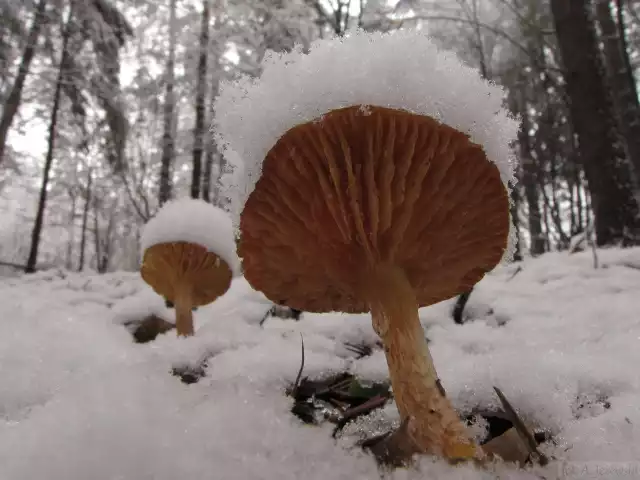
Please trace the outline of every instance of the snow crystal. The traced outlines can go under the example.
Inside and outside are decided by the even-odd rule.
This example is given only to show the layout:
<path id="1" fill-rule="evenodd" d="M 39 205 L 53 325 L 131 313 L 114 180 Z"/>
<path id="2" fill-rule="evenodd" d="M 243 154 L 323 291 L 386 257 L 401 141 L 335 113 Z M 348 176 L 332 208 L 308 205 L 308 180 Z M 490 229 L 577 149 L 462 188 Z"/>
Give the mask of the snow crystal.
<path id="1" fill-rule="evenodd" d="M 356 31 L 345 37 L 317 40 L 306 55 L 299 49 L 287 54 L 270 53 L 263 61 L 263 72 L 259 80 L 246 76 L 233 83 L 223 83 L 216 101 L 216 115 L 214 126 L 218 142 L 238 155 L 244 163 L 243 181 L 236 181 L 237 190 L 234 200 L 241 205 L 232 209 L 234 226 L 238 227 L 241 208 L 260 177 L 263 159 L 279 138 L 293 126 L 313 120 L 334 109 L 360 104 L 402 109 L 419 114 L 428 115 L 469 135 L 471 140 L 483 146 L 488 156 L 498 167 L 505 186 L 514 181 L 515 156 L 511 145 L 517 135 L 518 123 L 503 106 L 504 92 L 502 88 L 481 78 L 477 71 L 463 64 L 453 53 L 440 51 L 424 32 L 413 30 L 400 30 L 389 33 Z M 512 257 L 517 239 L 512 225 L 507 248 L 502 261 L 508 262 Z"/>
<path id="2" fill-rule="evenodd" d="M 182 198 L 167 202 L 145 226 L 141 240 L 141 249 L 143 253 L 147 248 L 160 243 L 184 241 L 201 245 L 222 258 L 229 266 L 234 274 L 238 274 L 239 266 L 239 261 L 237 257 L 233 226 L 231 220 L 225 211 L 202 200 L 189 198 Z"/>

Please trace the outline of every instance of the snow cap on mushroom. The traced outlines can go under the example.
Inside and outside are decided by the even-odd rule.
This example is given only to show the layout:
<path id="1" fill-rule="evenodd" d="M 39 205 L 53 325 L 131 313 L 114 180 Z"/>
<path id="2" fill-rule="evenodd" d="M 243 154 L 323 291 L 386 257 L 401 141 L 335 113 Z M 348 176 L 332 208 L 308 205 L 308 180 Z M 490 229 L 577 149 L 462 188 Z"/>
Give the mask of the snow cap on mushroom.
<path id="1" fill-rule="evenodd" d="M 239 270 L 239 260 L 236 253 L 236 247 L 232 222 L 228 214 L 223 210 L 199 199 L 182 198 L 168 201 L 145 226 L 141 238 L 141 251 L 142 255 L 149 248 L 157 244 L 175 242 L 186 242 L 196 244 L 217 255 L 226 262 L 235 276 Z"/>
<path id="2" fill-rule="evenodd" d="M 322 39 L 313 43 L 309 53 L 305 54 L 299 49 L 287 54 L 269 53 L 263 62 L 263 72 L 259 80 L 246 76 L 235 82 L 222 84 L 216 103 L 216 115 L 214 126 L 218 143 L 242 160 L 243 178 L 231 178 L 236 188 L 234 203 L 240 204 L 231 208 L 233 224 L 238 229 L 239 214 L 261 175 L 263 159 L 281 136 L 294 126 L 311 121 L 333 110 L 359 104 L 391 108 L 429 116 L 468 135 L 471 141 L 482 146 L 488 158 L 496 164 L 505 187 L 510 190 L 509 182 L 513 183 L 516 159 L 512 145 L 517 136 L 518 122 L 503 106 L 504 90 L 499 86 L 482 78 L 476 70 L 464 65 L 454 53 L 439 50 L 425 32 L 414 30 L 400 30 L 389 33 L 370 33 L 359 30 L 343 38 Z M 517 238 L 512 224 L 503 261 L 509 261 L 514 254 Z"/>

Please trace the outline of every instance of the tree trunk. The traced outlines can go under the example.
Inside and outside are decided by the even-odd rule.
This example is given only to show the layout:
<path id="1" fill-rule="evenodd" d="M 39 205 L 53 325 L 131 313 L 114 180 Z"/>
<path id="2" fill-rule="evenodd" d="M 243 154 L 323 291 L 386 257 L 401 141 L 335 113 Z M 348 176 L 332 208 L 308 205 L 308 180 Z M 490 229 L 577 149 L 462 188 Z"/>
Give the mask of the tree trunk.
<path id="1" fill-rule="evenodd" d="M 579 231 L 578 212 L 578 208 L 577 193 L 580 187 L 577 178 L 580 175 L 576 173 L 578 167 L 576 163 L 572 161 L 572 157 L 570 154 L 566 154 L 566 159 L 564 173 L 567 184 L 567 188 L 569 207 L 569 236 L 572 237 L 576 235 Z"/>
<path id="2" fill-rule="evenodd" d="M 215 146 L 214 142 L 210 142 L 213 143 L 207 148 L 206 153 L 205 160 L 204 169 L 202 177 L 202 198 L 207 202 L 211 203 L 211 180 L 212 170 L 215 159 Z"/>
<path id="3" fill-rule="evenodd" d="M 99 222 L 99 203 L 94 201 L 93 206 L 94 213 L 93 218 L 93 227 L 95 251 L 96 263 L 96 269 L 99 274 L 107 273 L 111 256 L 111 241 L 110 243 L 113 227 L 113 214 L 111 214 L 107 223 L 106 231 L 104 235 L 101 234 Z"/>
<path id="4" fill-rule="evenodd" d="M 511 192 L 511 196 L 512 202 L 510 208 L 511 216 L 511 220 L 514 224 L 515 231 L 517 239 L 513 259 L 514 262 L 522 261 L 523 259 L 522 255 L 521 234 L 519 218 L 519 213 L 518 215 L 521 200 L 519 190 L 517 185 L 514 185 Z"/>
<path id="5" fill-rule="evenodd" d="M 92 172 L 89 168 L 87 176 L 87 185 L 85 193 L 85 202 L 83 212 L 81 234 L 80 255 L 78 269 L 79 272 L 83 271 L 85 262 L 86 241 L 88 224 L 88 216 L 92 199 Z"/>
<path id="6" fill-rule="evenodd" d="M 207 82 L 209 33 L 210 11 L 209 0 L 203 0 L 203 7 L 201 28 L 199 44 L 199 58 L 195 109 L 196 115 L 194 131 L 193 162 L 191 189 L 191 198 L 199 198 L 202 184 L 202 158 L 204 146 L 205 124 L 206 80 Z"/>
<path id="7" fill-rule="evenodd" d="M 572 120 L 579 142 L 579 151 L 593 202 L 596 238 L 599 246 L 620 244 L 629 245 L 638 243 L 638 204 L 633 195 L 635 187 L 630 166 L 618 137 L 613 109 L 607 92 L 601 59 L 599 55 L 594 25 L 590 15 L 590 6 L 588 0 L 550 0 L 561 56 L 564 64 L 566 88 L 570 101 L 570 109 Z"/>
<path id="8" fill-rule="evenodd" d="M 600 27 L 604 50 L 604 56 L 607 68 L 609 82 L 611 86 L 621 133 L 626 143 L 630 161 L 634 169 L 636 178 L 640 178 L 640 106 L 633 72 L 629 70 L 630 63 L 623 38 L 625 25 L 621 25 L 623 30 L 619 31 L 611 12 L 609 0 L 596 0 L 596 15 Z"/>
<path id="9" fill-rule="evenodd" d="M 576 168 L 577 172 L 577 179 L 576 200 L 578 217 L 577 220 L 579 231 L 582 232 L 585 227 L 585 219 L 584 221 L 585 213 L 583 197 L 584 187 L 582 181 L 581 182 L 580 170 Z"/>
<path id="10" fill-rule="evenodd" d="M 538 169 L 535 164 L 535 159 L 533 158 L 531 144 L 529 136 L 530 127 L 528 114 L 525 103 L 521 101 L 520 109 L 523 121 L 522 126 L 518 134 L 518 140 L 522 169 L 522 182 L 527 203 L 528 209 L 528 226 L 530 237 L 530 254 L 534 257 L 545 253 L 545 239 L 542 232 L 540 206 L 537 177 L 537 173 Z"/>
<path id="11" fill-rule="evenodd" d="M 106 240 L 102 249 L 98 264 L 98 272 L 102 274 L 108 271 L 111 258 L 112 248 L 112 233 L 114 226 L 114 217 L 112 213 L 109 218 L 107 224 Z"/>
<path id="12" fill-rule="evenodd" d="M 531 140 L 529 136 L 530 122 L 527 109 L 526 80 L 523 76 L 516 83 L 510 92 L 509 101 L 511 110 L 520 114 L 522 118 L 522 123 L 518 135 L 518 144 L 521 169 L 518 176 L 523 188 L 528 208 L 528 228 L 530 239 L 530 252 L 533 257 L 545 252 L 542 232 L 539 195 L 537 181 L 537 170 L 532 153 Z M 517 225 L 518 219 L 513 217 Z"/>
<path id="13" fill-rule="evenodd" d="M 175 117 L 175 97 L 174 93 L 175 75 L 175 59 L 176 39 L 177 35 L 176 30 L 176 0 L 170 0 L 169 37 L 169 50 L 165 76 L 166 85 L 165 90 L 165 98 L 163 112 L 163 126 L 162 149 L 158 204 L 161 206 L 171 198 L 172 194 L 172 169 L 175 153 L 174 125 Z"/>
<path id="14" fill-rule="evenodd" d="M 216 203 L 217 199 L 217 194 L 212 196 L 212 172 L 215 161 L 220 158 L 216 142 L 211 135 L 207 144 L 204 169 L 202 181 L 202 198 L 206 201 L 212 203 Z M 209 121 L 212 122 L 215 114 L 214 101 L 218 93 L 218 83 L 215 79 L 212 83 L 210 99 Z M 221 173 L 222 165 L 219 165 Z"/>
<path id="15" fill-rule="evenodd" d="M 94 201 L 93 206 L 94 213 L 93 218 L 94 247 L 95 251 L 96 261 L 97 270 L 99 271 L 99 265 L 102 254 L 101 238 L 99 226 L 99 213 L 98 202 Z"/>
<path id="16" fill-rule="evenodd" d="M 68 231 L 69 238 L 67 243 L 67 247 L 66 256 L 65 266 L 67 270 L 73 270 L 73 253 L 75 230 L 75 218 L 77 201 L 77 197 L 75 193 L 71 188 L 69 192 L 70 200 L 70 207 Z"/>
<path id="17" fill-rule="evenodd" d="M 543 206 L 542 218 L 545 229 L 543 235 L 544 242 L 544 248 L 551 251 L 551 232 L 549 214 L 549 210 L 548 203 L 544 201 Z"/>
<path id="18" fill-rule="evenodd" d="M 68 50 L 68 45 L 71 32 L 71 25 L 73 12 L 71 7 L 68 15 L 63 32 L 62 45 L 62 51 L 55 88 L 50 121 L 48 132 L 48 144 L 36 216 L 32 232 L 30 250 L 29 256 L 25 268 L 25 273 L 34 273 L 36 269 L 39 244 L 44 221 L 44 216 L 47 198 L 47 190 L 49 182 L 50 171 L 52 166 L 56 140 L 58 116 L 62 90 L 62 84 L 64 77 L 64 67 L 67 62 Z"/>
<path id="19" fill-rule="evenodd" d="M 585 228 L 585 203 L 583 200 L 583 192 L 585 192 L 586 188 L 584 184 L 582 175 L 583 171 L 579 161 L 579 150 L 574 135 L 572 135 L 573 140 L 570 140 L 570 150 L 568 155 L 568 159 L 572 166 L 572 178 L 576 188 L 576 194 L 575 201 L 577 217 L 576 220 L 577 223 L 576 230 L 572 232 L 572 235 L 583 232 Z"/>
<path id="20" fill-rule="evenodd" d="M 577 227 L 576 214 L 575 210 L 576 204 L 574 200 L 574 196 L 575 186 L 571 177 L 567 177 L 567 184 L 569 207 L 569 219 L 570 223 L 569 230 L 569 235 L 572 237 L 575 233 Z"/>
<path id="21" fill-rule="evenodd" d="M 47 0 L 40 0 L 36 7 L 34 18 L 28 35 L 26 44 L 17 74 L 10 92 L 5 103 L 0 120 L 0 165 L 2 164 L 6 147 L 7 139 L 9 130 L 20 105 L 22 92 L 30 67 L 32 61 L 34 57 L 43 22 L 42 19 L 46 6 Z"/>

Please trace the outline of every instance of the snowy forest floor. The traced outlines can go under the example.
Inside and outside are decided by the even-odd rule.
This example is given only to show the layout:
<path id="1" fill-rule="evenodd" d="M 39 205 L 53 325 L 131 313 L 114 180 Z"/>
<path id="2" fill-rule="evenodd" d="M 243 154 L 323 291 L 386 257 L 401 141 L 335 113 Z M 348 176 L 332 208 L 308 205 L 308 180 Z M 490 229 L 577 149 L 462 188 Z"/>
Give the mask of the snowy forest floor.
<path id="1" fill-rule="evenodd" d="M 332 438 L 333 425 L 308 426 L 291 413 L 292 399 L 284 394 L 296 378 L 300 364 L 302 335 L 305 345 L 305 376 L 312 378 L 348 371 L 363 381 L 385 381 L 388 369 L 367 315 L 303 314 L 299 322 L 274 317 L 259 325 L 270 304 L 238 277 L 229 292 L 215 303 L 195 311 L 196 337 L 181 340 L 171 331 L 146 344 L 134 343 L 125 323 L 153 313 L 170 321 L 174 315 L 134 272 L 98 276 L 50 271 L 28 276 L 2 279 L 0 292 L 0 480 L 129 480 L 374 479 L 381 475 L 373 458 L 354 444 L 389 428 L 398 420 L 393 403 L 345 427 L 337 439 Z M 599 269 L 594 269 L 591 251 L 576 254 L 554 253 L 499 269 L 478 284 L 467 306 L 468 323 L 460 327 L 450 319 L 453 300 L 420 310 L 438 371 L 449 397 L 461 413 L 500 408 L 492 386 L 500 387 L 525 420 L 553 435 L 555 443 L 542 444 L 542 451 L 556 460 L 527 472 L 500 465 L 493 471 L 481 471 L 468 466 L 452 466 L 425 457 L 414 470 L 402 469 L 387 475 L 392 479 L 561 478 L 640 479 L 640 249 L 599 251 Z M 205 375 L 196 383 L 186 384 L 170 373 L 173 367 L 203 365 Z M 347 344 L 371 345 L 372 353 L 359 359 Z"/>

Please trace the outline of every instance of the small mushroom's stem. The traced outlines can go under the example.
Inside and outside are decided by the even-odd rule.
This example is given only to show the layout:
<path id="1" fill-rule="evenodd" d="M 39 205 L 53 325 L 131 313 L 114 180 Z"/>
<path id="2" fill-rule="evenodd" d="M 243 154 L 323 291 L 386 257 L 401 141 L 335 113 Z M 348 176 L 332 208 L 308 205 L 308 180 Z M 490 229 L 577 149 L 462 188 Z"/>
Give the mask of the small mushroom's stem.
<path id="1" fill-rule="evenodd" d="M 194 335 L 194 326 L 192 309 L 193 305 L 191 289 L 187 287 L 177 290 L 174 299 L 174 303 L 176 314 L 176 331 L 178 336 L 190 336 Z"/>
<path id="2" fill-rule="evenodd" d="M 482 458 L 483 452 L 470 438 L 466 428 L 450 402 L 441 392 L 438 386 L 438 379 L 431 355 L 428 348 L 424 331 L 419 321 L 417 302 L 413 288 L 402 270 L 393 266 L 385 266 L 368 273 L 364 280 L 365 294 L 369 300 L 374 328 L 383 341 L 394 396 L 402 420 L 409 419 L 408 431 L 416 445 L 416 451 L 442 456 L 450 460 Z"/>

